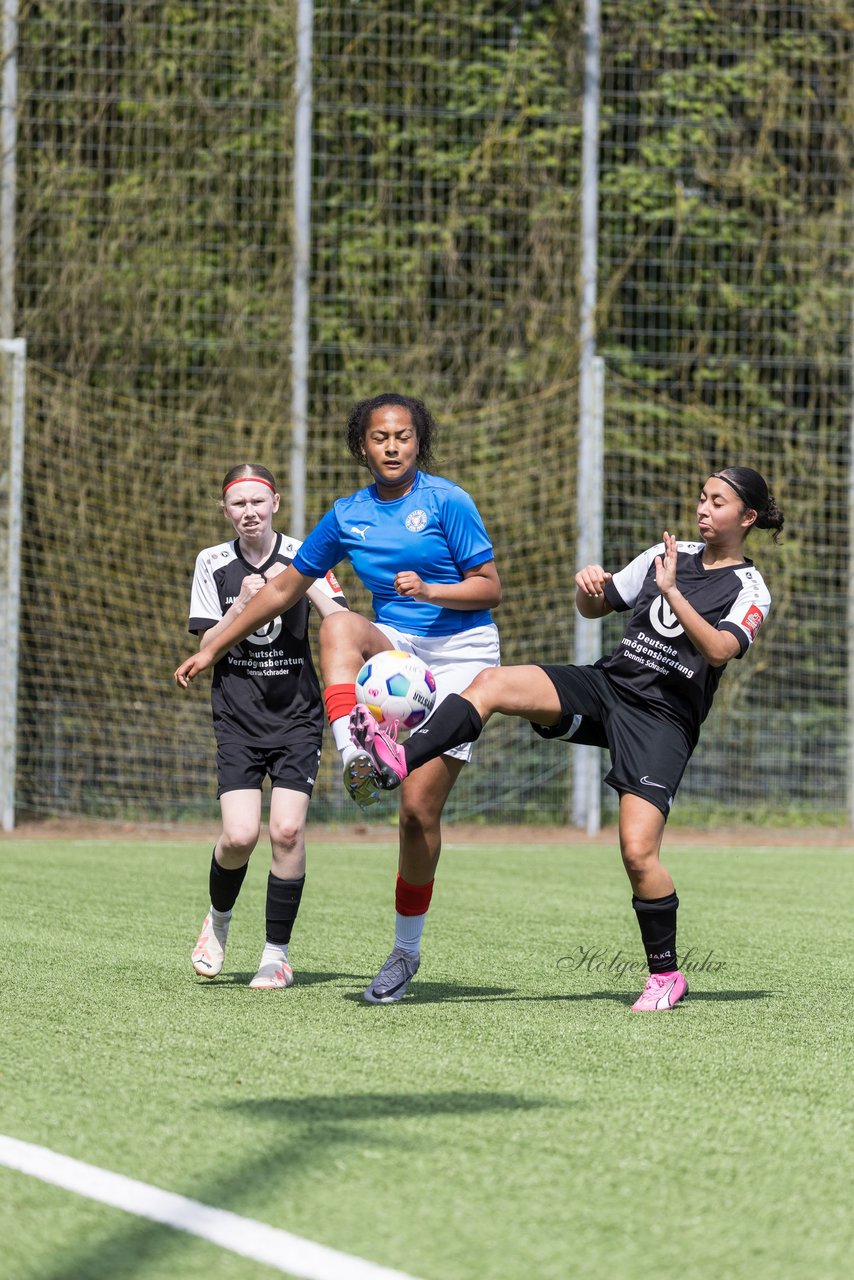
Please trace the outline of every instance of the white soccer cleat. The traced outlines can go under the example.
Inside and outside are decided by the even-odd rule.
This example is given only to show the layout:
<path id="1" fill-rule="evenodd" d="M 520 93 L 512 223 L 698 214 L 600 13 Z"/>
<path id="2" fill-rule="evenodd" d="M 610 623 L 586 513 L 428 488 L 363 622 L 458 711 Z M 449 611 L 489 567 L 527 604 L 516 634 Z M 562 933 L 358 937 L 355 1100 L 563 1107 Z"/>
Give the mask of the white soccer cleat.
<path id="1" fill-rule="evenodd" d="M 257 972 L 249 984 L 251 989 L 260 990 L 280 990 L 292 986 L 294 982 L 294 976 L 292 968 L 287 960 L 280 959 L 261 964 Z"/>
<path id="2" fill-rule="evenodd" d="M 209 914 L 204 920 L 201 932 L 191 956 L 192 965 L 197 975 L 209 978 L 215 977 L 223 970 L 224 954 L 230 920 L 219 926 L 214 924 Z"/>

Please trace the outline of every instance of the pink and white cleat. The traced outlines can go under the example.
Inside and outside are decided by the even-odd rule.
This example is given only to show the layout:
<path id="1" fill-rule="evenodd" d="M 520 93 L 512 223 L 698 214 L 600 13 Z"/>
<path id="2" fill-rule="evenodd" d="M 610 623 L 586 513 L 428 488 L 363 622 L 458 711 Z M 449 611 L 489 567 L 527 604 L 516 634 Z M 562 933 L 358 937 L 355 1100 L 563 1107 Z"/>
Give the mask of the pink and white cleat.
<path id="1" fill-rule="evenodd" d="M 287 961 L 281 959 L 274 962 L 261 964 L 258 971 L 249 983 L 249 988 L 257 990 L 280 990 L 292 986 L 294 982 L 293 970 Z"/>
<path id="2" fill-rule="evenodd" d="M 351 740 L 370 757 L 382 788 L 388 790 L 397 788 L 409 774 L 403 749 L 396 739 L 396 727 L 391 731 L 382 728 L 371 713 L 361 704 L 357 704 L 350 716 L 349 726 Z"/>
<path id="3" fill-rule="evenodd" d="M 191 960 L 195 972 L 200 976 L 213 978 L 221 972 L 224 960 L 224 951 L 226 943 L 230 918 L 221 926 L 215 926 L 209 914 L 205 919 L 195 947 L 192 953 Z"/>
<path id="4" fill-rule="evenodd" d="M 632 1007 L 632 1011 L 662 1011 L 671 1009 L 686 996 L 688 989 L 687 981 L 679 970 L 669 972 L 651 974 L 642 993 Z"/>

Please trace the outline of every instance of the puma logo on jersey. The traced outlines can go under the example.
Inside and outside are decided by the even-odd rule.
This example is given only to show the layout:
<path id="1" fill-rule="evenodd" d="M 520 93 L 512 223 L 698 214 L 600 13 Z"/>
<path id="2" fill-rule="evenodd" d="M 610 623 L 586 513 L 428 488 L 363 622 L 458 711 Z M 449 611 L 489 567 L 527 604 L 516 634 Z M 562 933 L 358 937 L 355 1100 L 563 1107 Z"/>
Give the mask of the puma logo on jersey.
<path id="1" fill-rule="evenodd" d="M 350 531 L 351 534 L 359 536 L 364 541 L 366 540 L 366 536 L 369 526 L 351 526 Z"/>

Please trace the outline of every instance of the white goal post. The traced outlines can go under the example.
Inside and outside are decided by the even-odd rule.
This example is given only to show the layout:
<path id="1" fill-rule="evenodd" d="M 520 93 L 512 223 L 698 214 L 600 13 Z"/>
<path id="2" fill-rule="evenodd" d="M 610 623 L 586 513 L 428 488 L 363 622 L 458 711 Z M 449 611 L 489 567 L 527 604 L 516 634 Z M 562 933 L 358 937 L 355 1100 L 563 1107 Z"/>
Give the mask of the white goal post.
<path id="1" fill-rule="evenodd" d="M 0 339 L 0 440 L 2 444 L 2 461 L 0 465 L 0 824 L 5 832 L 14 829 L 19 635 L 20 627 L 20 578 L 23 487 L 26 340 L 19 339 Z"/>

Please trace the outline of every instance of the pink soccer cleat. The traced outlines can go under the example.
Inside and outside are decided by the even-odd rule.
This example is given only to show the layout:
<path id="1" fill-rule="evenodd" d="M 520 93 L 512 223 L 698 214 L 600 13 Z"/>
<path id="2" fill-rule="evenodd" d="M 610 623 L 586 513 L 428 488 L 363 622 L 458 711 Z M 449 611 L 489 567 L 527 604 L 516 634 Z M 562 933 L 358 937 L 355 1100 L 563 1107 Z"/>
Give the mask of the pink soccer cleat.
<path id="1" fill-rule="evenodd" d="M 688 989 L 687 981 L 679 970 L 669 972 L 651 974 L 642 993 L 632 1007 L 632 1011 L 662 1011 L 671 1009 L 686 996 Z"/>
<path id="2" fill-rule="evenodd" d="M 362 704 L 357 704 L 350 716 L 349 726 L 351 740 L 369 756 L 382 789 L 396 789 L 409 774 L 403 749 L 396 741 L 396 725 L 393 732 L 380 727 L 370 712 Z"/>

